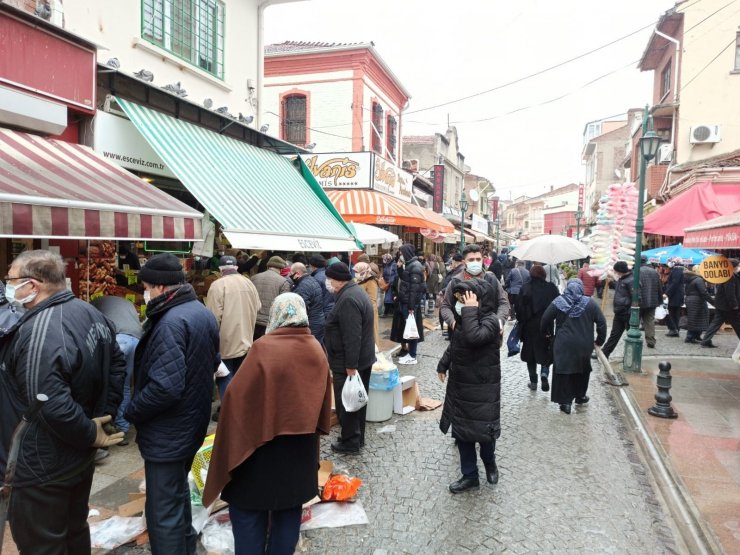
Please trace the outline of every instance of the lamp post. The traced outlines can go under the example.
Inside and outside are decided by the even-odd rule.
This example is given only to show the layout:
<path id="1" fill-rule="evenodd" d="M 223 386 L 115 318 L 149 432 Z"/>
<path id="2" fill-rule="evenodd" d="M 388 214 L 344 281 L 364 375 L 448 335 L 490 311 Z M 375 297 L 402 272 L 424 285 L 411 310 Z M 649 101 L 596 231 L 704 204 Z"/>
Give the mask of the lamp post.
<path id="1" fill-rule="evenodd" d="M 648 162 L 656 156 L 661 140 L 659 136 L 654 132 L 653 127 L 652 117 L 648 115 L 647 105 L 644 111 L 642 136 L 639 141 L 640 159 L 639 193 L 638 200 L 638 210 L 635 229 L 636 235 L 635 255 L 633 269 L 633 288 L 630 325 L 625 342 L 623 365 L 624 371 L 640 372 L 643 345 L 640 331 L 639 300 L 641 257 L 643 230 L 643 214 L 645 183 L 645 175 Z"/>
<path id="2" fill-rule="evenodd" d="M 579 206 L 575 214 L 576 220 L 576 228 L 577 232 L 576 237 L 577 240 L 580 240 L 580 219 L 582 218 L 583 214 L 580 206 Z"/>
<path id="3" fill-rule="evenodd" d="M 468 202 L 466 196 L 464 187 L 462 188 L 459 204 L 461 212 L 461 226 L 460 249 L 460 254 L 464 249 L 465 245 L 464 230 L 464 225 L 465 217 L 468 206 Z"/>

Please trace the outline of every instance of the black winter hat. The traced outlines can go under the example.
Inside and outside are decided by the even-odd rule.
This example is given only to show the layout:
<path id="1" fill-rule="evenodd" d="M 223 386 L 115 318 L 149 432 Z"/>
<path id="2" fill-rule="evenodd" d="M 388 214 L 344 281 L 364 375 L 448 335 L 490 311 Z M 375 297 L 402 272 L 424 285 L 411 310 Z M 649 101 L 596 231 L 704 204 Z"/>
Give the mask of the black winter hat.
<path id="1" fill-rule="evenodd" d="M 178 258 L 174 255 L 170 253 L 162 253 L 155 255 L 142 266 L 138 274 L 141 281 L 153 285 L 175 285 L 183 283 L 185 279 L 185 274 Z"/>
<path id="2" fill-rule="evenodd" d="M 352 276 L 349 269 L 347 265 L 341 262 L 337 262 L 332 264 L 327 268 L 325 273 L 326 277 L 334 279 L 338 281 L 352 281 Z"/>
<path id="3" fill-rule="evenodd" d="M 629 269 L 626 261 L 619 261 L 614 264 L 613 268 L 615 272 L 622 273 L 629 273 Z"/>
<path id="4" fill-rule="evenodd" d="M 309 264 L 313 267 L 318 268 L 322 268 L 326 266 L 326 260 L 323 255 L 317 254 L 312 256 L 311 256 L 309 260 Z"/>

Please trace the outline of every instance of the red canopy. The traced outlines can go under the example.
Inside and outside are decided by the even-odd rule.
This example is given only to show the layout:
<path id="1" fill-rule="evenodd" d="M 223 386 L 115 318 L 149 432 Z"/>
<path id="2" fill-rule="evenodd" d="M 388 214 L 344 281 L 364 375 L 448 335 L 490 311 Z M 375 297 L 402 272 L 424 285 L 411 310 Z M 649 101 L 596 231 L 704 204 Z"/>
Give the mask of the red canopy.
<path id="1" fill-rule="evenodd" d="M 668 236 L 683 237 L 685 229 L 708 220 L 740 210 L 740 183 L 722 183 L 718 184 L 708 181 L 696 185 L 667 203 L 645 218 L 644 232 Z"/>
<path id="2" fill-rule="evenodd" d="M 716 218 L 692 227 L 685 230 L 684 246 L 694 248 L 731 249 L 735 249 L 740 248 L 740 211 L 734 213 Z"/>

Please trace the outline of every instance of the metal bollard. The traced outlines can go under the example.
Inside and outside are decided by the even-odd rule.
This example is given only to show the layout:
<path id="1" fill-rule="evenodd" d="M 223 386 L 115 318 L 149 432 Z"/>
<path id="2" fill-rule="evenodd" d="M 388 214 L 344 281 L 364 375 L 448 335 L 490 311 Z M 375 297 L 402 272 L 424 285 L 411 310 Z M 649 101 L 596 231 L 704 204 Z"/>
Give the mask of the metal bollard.
<path id="1" fill-rule="evenodd" d="M 660 362 L 659 367 L 660 371 L 657 378 L 657 382 L 658 392 L 655 394 L 656 404 L 652 407 L 648 409 L 648 413 L 653 416 L 664 418 L 677 418 L 678 414 L 674 410 L 671 405 L 672 396 L 670 395 L 670 391 L 672 383 L 672 377 L 670 373 L 671 364 L 667 362 Z"/>

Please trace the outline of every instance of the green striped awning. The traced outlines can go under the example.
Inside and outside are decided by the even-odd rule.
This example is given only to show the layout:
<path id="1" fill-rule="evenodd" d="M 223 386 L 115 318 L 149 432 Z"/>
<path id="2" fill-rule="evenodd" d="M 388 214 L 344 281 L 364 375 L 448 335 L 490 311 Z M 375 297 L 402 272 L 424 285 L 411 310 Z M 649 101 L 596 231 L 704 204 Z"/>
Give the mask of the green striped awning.
<path id="1" fill-rule="evenodd" d="M 276 153 L 256 147 L 123 99 L 115 99 L 149 144 L 186 187 L 223 227 L 225 235 L 233 247 L 287 251 L 349 251 L 358 249 L 350 230 L 320 189 L 312 186 L 290 160 Z"/>

